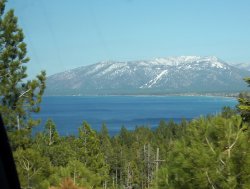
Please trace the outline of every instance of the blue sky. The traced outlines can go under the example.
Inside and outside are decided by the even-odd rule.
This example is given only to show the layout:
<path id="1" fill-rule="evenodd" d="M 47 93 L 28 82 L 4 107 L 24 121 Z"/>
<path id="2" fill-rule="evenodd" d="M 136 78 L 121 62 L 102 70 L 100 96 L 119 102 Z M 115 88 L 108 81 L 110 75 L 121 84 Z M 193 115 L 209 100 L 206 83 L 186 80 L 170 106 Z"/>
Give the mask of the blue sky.
<path id="1" fill-rule="evenodd" d="M 41 69 L 45 69 L 49 75 L 69 69 L 74 68 L 107 60 L 120 60 L 118 61 L 150 59 L 157 57 L 162 57 L 186 55 L 192 55 L 207 56 L 214 55 L 230 63 L 250 62 L 250 0 L 244 0 L 129 0 L 13 0 L 8 0 L 7 9 L 13 8 L 19 19 L 19 24 L 23 29 L 26 37 L 25 40 L 28 46 L 29 55 L 31 60 L 28 66 L 28 74 L 33 78 Z"/>

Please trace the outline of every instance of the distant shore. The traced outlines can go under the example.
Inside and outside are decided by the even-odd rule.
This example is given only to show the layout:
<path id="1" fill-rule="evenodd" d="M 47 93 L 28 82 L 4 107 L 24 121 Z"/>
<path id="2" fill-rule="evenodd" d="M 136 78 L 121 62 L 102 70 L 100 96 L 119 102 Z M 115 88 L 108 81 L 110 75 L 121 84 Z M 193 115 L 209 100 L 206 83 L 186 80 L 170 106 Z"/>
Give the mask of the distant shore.
<path id="1" fill-rule="evenodd" d="M 233 98 L 237 98 L 239 94 L 239 92 L 231 93 L 223 93 L 217 92 L 219 93 L 214 92 L 216 93 L 176 93 L 158 94 L 86 94 L 68 95 L 43 95 L 46 96 L 79 96 L 139 96 L 137 97 L 144 96 L 198 96 L 215 97 L 224 97 Z"/>

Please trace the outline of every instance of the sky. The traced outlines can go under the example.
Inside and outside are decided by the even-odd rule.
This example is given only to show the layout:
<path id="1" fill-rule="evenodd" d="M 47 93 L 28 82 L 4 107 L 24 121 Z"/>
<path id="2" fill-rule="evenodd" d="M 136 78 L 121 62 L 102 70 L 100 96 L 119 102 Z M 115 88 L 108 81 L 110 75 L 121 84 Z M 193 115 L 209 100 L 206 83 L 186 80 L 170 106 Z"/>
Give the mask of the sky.
<path id="1" fill-rule="evenodd" d="M 229 63 L 250 63 L 250 0 L 241 0 L 237 1 L 233 0 L 9 0 L 6 9 L 14 9 L 15 13 L 19 20 L 19 26 L 23 29 L 25 36 L 25 41 L 28 47 L 28 55 L 32 60 L 27 64 L 29 77 L 32 78 L 41 70 L 46 70 L 48 75 L 50 75 L 67 70 L 103 61 L 117 61 L 144 60 L 161 57 L 195 55 L 200 56 L 215 56 Z"/>

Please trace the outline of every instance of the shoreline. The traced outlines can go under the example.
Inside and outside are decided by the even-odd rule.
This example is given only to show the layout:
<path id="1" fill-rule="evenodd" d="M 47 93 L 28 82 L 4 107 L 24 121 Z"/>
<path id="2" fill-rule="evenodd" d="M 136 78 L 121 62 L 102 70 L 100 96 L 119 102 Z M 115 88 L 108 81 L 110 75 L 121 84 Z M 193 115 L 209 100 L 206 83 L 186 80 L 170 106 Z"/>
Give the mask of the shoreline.
<path id="1" fill-rule="evenodd" d="M 103 97 L 122 96 L 120 97 L 124 96 L 143 97 L 165 97 L 172 96 L 195 97 L 215 97 L 232 98 L 237 98 L 239 94 L 240 93 L 204 93 L 206 94 L 198 93 L 173 93 L 171 94 L 97 94 L 75 95 L 44 95 L 44 97 L 99 97 L 97 96 Z"/>

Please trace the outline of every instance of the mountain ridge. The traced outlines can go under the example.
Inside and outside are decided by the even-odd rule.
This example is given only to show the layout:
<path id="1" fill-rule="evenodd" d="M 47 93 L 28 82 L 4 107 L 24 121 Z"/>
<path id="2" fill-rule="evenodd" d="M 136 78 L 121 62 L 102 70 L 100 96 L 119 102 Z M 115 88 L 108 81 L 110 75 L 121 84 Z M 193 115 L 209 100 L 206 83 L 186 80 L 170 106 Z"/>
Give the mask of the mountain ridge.
<path id="1" fill-rule="evenodd" d="M 46 93 L 48 95 L 101 95 L 124 94 L 161 94 L 183 92 L 224 92 L 228 91 L 233 92 L 246 89 L 246 86 L 242 80 L 245 77 L 250 75 L 249 71 L 239 69 L 214 56 L 181 56 L 177 57 L 157 58 L 150 60 L 128 61 L 105 61 L 90 65 L 84 66 L 56 74 L 48 77 Z"/>

